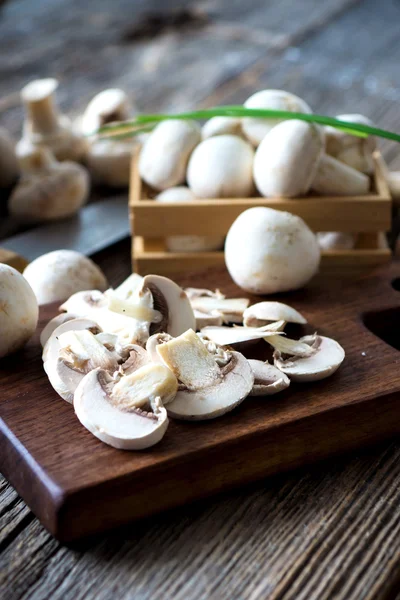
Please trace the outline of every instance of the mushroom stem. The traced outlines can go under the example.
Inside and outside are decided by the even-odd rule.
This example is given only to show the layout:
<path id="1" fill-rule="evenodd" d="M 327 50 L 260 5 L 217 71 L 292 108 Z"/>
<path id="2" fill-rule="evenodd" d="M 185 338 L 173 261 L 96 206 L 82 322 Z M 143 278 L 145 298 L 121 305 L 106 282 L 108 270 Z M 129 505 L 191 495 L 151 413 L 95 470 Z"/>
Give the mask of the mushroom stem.
<path id="1" fill-rule="evenodd" d="M 336 195 L 341 196 L 362 195 L 367 194 L 370 188 L 370 180 L 368 176 L 331 156 L 324 154 L 320 160 L 316 175 L 312 184 L 312 188 L 317 192 L 323 195 Z"/>
<path id="2" fill-rule="evenodd" d="M 32 133 L 49 134 L 58 128 L 58 114 L 54 100 L 54 93 L 58 85 L 55 79 L 49 78 L 32 82 L 23 88 L 21 95 L 23 101 L 31 124 Z"/>

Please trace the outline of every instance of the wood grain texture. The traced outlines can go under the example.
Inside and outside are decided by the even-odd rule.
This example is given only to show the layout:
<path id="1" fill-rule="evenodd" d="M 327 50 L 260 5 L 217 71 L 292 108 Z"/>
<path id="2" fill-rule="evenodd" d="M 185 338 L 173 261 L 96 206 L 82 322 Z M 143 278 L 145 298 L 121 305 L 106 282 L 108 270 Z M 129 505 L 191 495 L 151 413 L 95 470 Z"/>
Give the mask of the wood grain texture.
<path id="1" fill-rule="evenodd" d="M 20 354 L 3 360 L 0 402 L 0 467 L 50 532 L 65 542 L 171 508 L 250 481 L 392 436 L 400 431 L 396 417 L 399 411 L 400 382 L 392 365 L 400 360 L 398 350 L 374 335 L 389 336 L 400 319 L 399 295 L 390 282 L 400 276 L 398 264 L 341 290 L 339 304 L 334 290 L 314 284 L 304 290 L 280 296 L 303 313 L 310 323 L 303 333 L 316 331 L 338 340 L 346 350 L 346 360 L 337 374 L 327 380 L 307 385 L 294 384 L 276 399 L 248 399 L 236 410 L 220 419 L 203 423 L 171 422 L 166 435 L 158 446 L 140 453 L 121 452 L 106 446 L 81 427 L 68 403 L 59 399 L 49 383 L 42 367 L 38 338 L 41 328 L 56 312 L 55 304 L 42 308 L 38 333 Z M 226 271 L 211 270 L 201 274 L 201 284 L 210 289 L 218 288 L 229 297 L 236 297 L 244 293 L 232 283 Z M 265 359 L 270 355 L 267 344 L 261 342 L 248 350 L 247 356 Z M 197 274 L 177 277 L 182 285 L 195 287 L 199 280 Z M 20 363 L 24 363 L 24 380 L 20 381 Z M 384 321 L 387 317 L 392 321 L 386 332 Z M 43 415 L 40 421 L 34 419 L 37 414 Z M 373 333 L 362 323 L 363 318 Z"/>
<path id="2" fill-rule="evenodd" d="M 307 599 L 387 600 L 400 599 L 398 525 L 400 444 L 380 446 L 370 453 L 326 463 L 321 467 L 274 478 L 214 500 L 202 502 L 132 526 L 72 549 L 63 548 L 45 531 L 8 484 L 0 488 L 0 530 L 8 522 L 9 532 L 1 553 L 0 588 L 2 597 L 16 599 L 160 599 L 197 600 L 289 598 L 296 600 L 305 588 Z M 271 87 L 287 89 L 304 97 L 315 110 L 333 115 L 346 112 L 363 112 L 381 126 L 400 131 L 398 66 L 400 58 L 399 5 L 392 0 L 337 1 L 289 0 L 267 3 L 263 0 L 188 2 L 176 2 L 173 7 L 190 5 L 210 16 L 206 29 L 168 31 L 136 44 L 120 41 L 148 10 L 158 14 L 169 11 L 169 2 L 154 0 L 144 3 L 121 0 L 80 3 L 67 0 L 37 2 L 8 0 L 0 10 L 0 120 L 17 138 L 22 127 L 18 91 L 30 78 L 57 74 L 61 79 L 59 98 L 62 109 L 79 113 L 93 94 L 110 85 L 126 87 L 141 110 L 170 110 L 241 102 L 256 89 Z M 95 256 L 111 281 L 118 284 L 130 271 L 129 241 Z M 388 165 L 400 169 L 399 147 L 389 142 L 379 143 Z"/>

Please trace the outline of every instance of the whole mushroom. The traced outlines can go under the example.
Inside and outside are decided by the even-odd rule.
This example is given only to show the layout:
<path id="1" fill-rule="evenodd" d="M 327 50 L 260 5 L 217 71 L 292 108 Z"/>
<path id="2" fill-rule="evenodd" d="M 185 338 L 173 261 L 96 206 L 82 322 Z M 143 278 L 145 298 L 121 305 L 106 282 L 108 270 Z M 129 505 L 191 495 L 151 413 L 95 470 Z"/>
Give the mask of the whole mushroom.
<path id="1" fill-rule="evenodd" d="M 319 245 L 322 250 L 349 250 L 354 249 L 357 239 L 357 235 L 352 233 L 338 232 L 317 232 L 317 237 Z"/>
<path id="2" fill-rule="evenodd" d="M 171 236 L 166 238 L 166 245 L 169 252 L 194 252 L 220 250 L 223 246 L 224 240 L 224 236 L 209 236 L 187 235 Z M 163 191 L 155 197 L 155 201 L 160 202 L 188 202 L 196 200 L 195 194 L 186 186 L 176 186 Z"/>
<path id="3" fill-rule="evenodd" d="M 108 286 L 106 278 L 98 266 L 91 260 L 78 252 L 64 249 L 55 251 L 42 255 L 29 264 L 23 272 L 25 278 L 31 286 L 40 305 L 56 301 L 64 300 L 76 292 L 86 290 L 105 290 Z"/>
<path id="4" fill-rule="evenodd" d="M 64 218 L 76 213 L 88 199 L 90 184 L 88 173 L 85 168 L 78 164 L 70 161 L 59 163 L 47 147 L 35 146 L 29 142 L 25 141 L 18 146 L 18 157 L 22 176 L 12 193 L 9 200 L 9 210 L 11 215 L 24 222 L 35 222 L 46 221 Z"/>
<path id="5" fill-rule="evenodd" d="M 326 153 L 362 173 L 371 174 L 374 166 L 373 159 L 373 154 L 377 146 L 375 138 L 371 136 L 365 137 L 356 136 L 349 134 L 342 130 L 331 127 L 325 127 L 326 149 Z M 374 126 L 373 122 L 366 117 L 360 114 L 343 114 L 335 117 L 340 120 L 352 123 Z"/>
<path id="6" fill-rule="evenodd" d="M 202 137 L 199 125 L 195 121 L 181 120 L 166 120 L 157 125 L 143 144 L 139 159 L 139 172 L 142 180 L 155 189 L 160 191 L 184 183 L 186 176 L 186 168 L 191 153 Z"/>
<path id="7" fill-rule="evenodd" d="M 194 150 L 189 161 L 187 173 L 188 184 L 193 193 L 200 198 L 223 198 L 246 197 L 251 196 L 254 190 L 254 184 L 252 178 L 252 171 L 254 155 L 254 151 L 251 145 L 238 136 L 230 135 L 220 135 L 203 140 Z"/>
<path id="8" fill-rule="evenodd" d="M 313 112 L 305 101 L 293 94 L 282 90 L 267 89 L 257 92 L 248 98 L 244 104 L 246 108 L 272 109 L 309 114 Z M 282 119 L 276 118 L 259 118 L 247 117 L 242 119 L 242 128 L 245 135 L 254 146 L 258 146 L 265 136 L 273 127 L 282 121 Z"/>
<path id="9" fill-rule="evenodd" d="M 227 117 L 217 116 L 211 118 L 203 125 L 201 133 L 202 139 L 203 140 L 213 136 L 229 134 L 234 135 L 241 136 L 243 135 L 242 128 L 242 122 L 241 118 L 233 117 Z"/>
<path id="10" fill-rule="evenodd" d="M 56 158 L 61 161 L 67 160 L 78 161 L 82 159 L 87 147 L 87 142 L 81 135 L 74 131 L 71 121 L 66 116 L 59 113 L 55 103 L 54 95 L 58 85 L 57 79 L 47 78 L 33 81 L 24 87 L 21 92 L 21 97 L 25 107 L 26 115 L 24 125 L 22 142 L 28 141 L 35 146 L 44 146 L 50 149 Z"/>
<path id="11" fill-rule="evenodd" d="M 15 145 L 13 141 L 6 130 L 0 127 L 0 188 L 5 188 L 11 186 L 15 181 L 19 173 L 19 168 L 15 150 Z"/>
<path id="12" fill-rule="evenodd" d="M 0 357 L 3 357 L 18 350 L 28 341 L 35 331 L 38 320 L 38 304 L 34 292 L 24 277 L 16 269 L 4 264 L 0 264 L 0 326 L 1 330 L 0 345 Z"/>
<path id="13" fill-rule="evenodd" d="M 317 238 L 301 218 L 290 213 L 263 207 L 255 207 L 245 211 L 234 221 L 227 235 L 225 247 L 225 260 L 228 271 L 237 285 L 252 293 L 259 294 L 269 294 L 301 288 L 317 273 L 320 261 L 320 251 Z"/>
<path id="14" fill-rule="evenodd" d="M 308 192 L 315 177 L 320 163 L 323 151 L 323 137 L 319 128 L 306 122 L 298 120 L 288 120 L 282 122 L 270 129 L 258 147 L 255 154 L 253 170 L 254 180 L 259 191 L 263 196 L 294 197 L 303 196 Z"/>
<path id="15" fill-rule="evenodd" d="M 100 92 L 94 96 L 87 106 L 79 122 L 79 127 L 84 135 L 90 135 L 94 133 L 100 128 L 106 124 L 125 120 L 129 118 L 130 110 L 130 104 L 126 94 L 122 89 L 116 88 L 110 88 Z"/>

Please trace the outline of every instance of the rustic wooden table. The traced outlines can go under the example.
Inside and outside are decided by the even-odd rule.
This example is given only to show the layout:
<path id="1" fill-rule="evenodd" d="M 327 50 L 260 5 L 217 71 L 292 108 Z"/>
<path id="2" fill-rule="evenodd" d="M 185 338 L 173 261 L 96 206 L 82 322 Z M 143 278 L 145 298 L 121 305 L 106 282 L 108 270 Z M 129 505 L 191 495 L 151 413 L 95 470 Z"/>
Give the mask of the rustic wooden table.
<path id="1" fill-rule="evenodd" d="M 95 92 L 110 86 L 121 86 L 131 94 L 140 110 L 155 111 L 240 102 L 258 88 L 283 88 L 301 95 L 316 111 L 329 114 L 363 112 L 382 126 L 400 130 L 398 67 L 400 58 L 400 4 L 392 0 L 308 0 L 269 2 L 262 0 L 206 0 L 195 2 L 78 0 L 0 1 L 0 124 L 19 135 L 22 120 L 17 90 L 31 78 L 54 75 L 60 78 L 59 100 L 65 110 L 77 114 Z M 62 547 L 45 530 L 7 482 L 0 479 L 0 597 L 10 599 L 166 599 L 344 599 L 400 599 L 400 510 L 400 443 L 393 441 L 371 451 L 263 482 L 228 495 L 153 518 L 71 548 Z M 129 273 L 129 244 L 128 240 L 96 257 L 114 283 Z M 389 165 L 400 168 L 399 146 L 381 144 Z"/>

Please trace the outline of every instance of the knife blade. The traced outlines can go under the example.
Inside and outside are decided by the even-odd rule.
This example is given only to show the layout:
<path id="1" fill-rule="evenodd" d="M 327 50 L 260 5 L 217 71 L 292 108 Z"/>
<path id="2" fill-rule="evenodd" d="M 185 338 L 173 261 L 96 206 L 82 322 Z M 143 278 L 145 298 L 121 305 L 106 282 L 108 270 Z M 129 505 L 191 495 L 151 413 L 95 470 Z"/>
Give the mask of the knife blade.
<path id="1" fill-rule="evenodd" d="M 130 231 L 127 196 L 123 195 L 111 198 L 90 204 L 82 209 L 78 214 L 68 218 L 43 225 L 0 241 L 1 247 L 19 254 L 31 261 L 43 254 L 59 249 L 72 249 L 89 256 L 114 244 L 130 235 Z"/>

